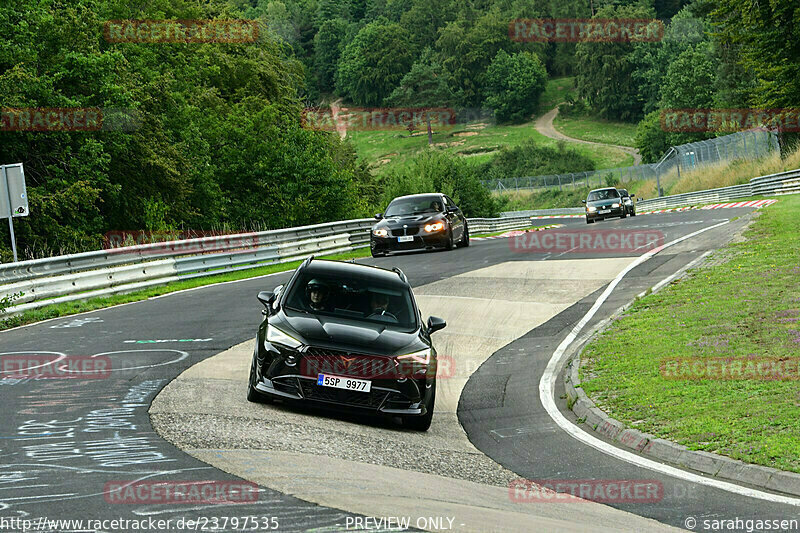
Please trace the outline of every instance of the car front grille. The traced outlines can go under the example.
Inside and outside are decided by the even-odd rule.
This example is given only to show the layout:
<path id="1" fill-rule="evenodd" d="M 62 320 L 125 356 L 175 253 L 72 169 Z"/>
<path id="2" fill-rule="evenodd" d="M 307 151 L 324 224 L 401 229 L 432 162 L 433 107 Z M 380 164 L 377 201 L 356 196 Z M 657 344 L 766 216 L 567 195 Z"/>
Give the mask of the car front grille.
<path id="1" fill-rule="evenodd" d="M 308 347 L 304 353 L 301 368 L 301 375 L 316 378 L 319 373 L 331 373 L 337 375 L 354 377 L 360 379 L 386 379 L 397 378 L 397 367 L 394 358 L 384 356 L 361 354 L 338 350 L 315 347 Z"/>
<path id="2" fill-rule="evenodd" d="M 419 232 L 419 227 L 410 227 L 403 229 L 395 229 L 391 230 L 391 234 L 396 237 L 410 235 L 417 235 Z"/>

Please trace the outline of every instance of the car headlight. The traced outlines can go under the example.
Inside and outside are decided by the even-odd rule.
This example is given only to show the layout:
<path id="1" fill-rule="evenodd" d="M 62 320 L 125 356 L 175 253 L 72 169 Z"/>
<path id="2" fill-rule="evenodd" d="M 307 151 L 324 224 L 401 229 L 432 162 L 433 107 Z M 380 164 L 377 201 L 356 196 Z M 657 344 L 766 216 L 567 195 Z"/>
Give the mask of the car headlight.
<path id="1" fill-rule="evenodd" d="M 377 229 L 373 230 L 373 235 L 377 236 L 378 237 L 386 237 L 388 236 L 388 232 L 386 229 L 380 228 L 381 229 Z"/>
<path id="2" fill-rule="evenodd" d="M 590 212 L 594 212 L 598 209 L 597 208 L 593 206 L 589 206 L 588 208 L 587 206 L 587 211 Z"/>
<path id="3" fill-rule="evenodd" d="M 268 324 L 266 338 L 267 342 L 287 347 L 293 349 L 299 348 L 302 344 L 301 342 L 284 332 Z"/>
<path id="4" fill-rule="evenodd" d="M 426 349 L 408 354 L 401 355 L 397 356 L 397 359 L 403 361 L 411 361 L 425 365 L 429 364 L 432 352 L 431 348 L 426 348 Z"/>
<path id="5" fill-rule="evenodd" d="M 615 208 L 619 208 L 620 206 L 620 204 L 619 203 L 616 203 L 612 204 L 612 207 Z"/>
<path id="6" fill-rule="evenodd" d="M 444 229 L 444 223 L 440 221 L 432 224 L 425 225 L 424 230 L 425 232 L 430 233 L 434 232 L 441 231 Z"/>

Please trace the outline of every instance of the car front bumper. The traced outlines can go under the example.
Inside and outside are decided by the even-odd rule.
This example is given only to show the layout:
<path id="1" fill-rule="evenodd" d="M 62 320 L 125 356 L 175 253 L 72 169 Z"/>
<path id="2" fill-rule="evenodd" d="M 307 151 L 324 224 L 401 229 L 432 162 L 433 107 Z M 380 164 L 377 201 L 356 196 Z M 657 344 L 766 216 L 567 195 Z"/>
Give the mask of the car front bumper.
<path id="1" fill-rule="evenodd" d="M 406 242 L 399 242 L 397 237 L 377 237 L 373 235 L 371 238 L 371 248 L 374 253 L 386 253 L 396 251 L 407 251 L 446 248 L 449 240 L 448 232 L 443 231 L 432 234 L 424 235 L 414 235 L 412 241 Z"/>
<path id="2" fill-rule="evenodd" d="M 586 218 L 589 220 L 602 220 L 606 218 L 615 217 L 620 217 L 625 213 L 626 209 L 622 204 L 619 208 L 611 208 L 607 209 L 611 212 L 600 214 L 599 212 L 600 210 L 593 212 L 586 212 Z"/>

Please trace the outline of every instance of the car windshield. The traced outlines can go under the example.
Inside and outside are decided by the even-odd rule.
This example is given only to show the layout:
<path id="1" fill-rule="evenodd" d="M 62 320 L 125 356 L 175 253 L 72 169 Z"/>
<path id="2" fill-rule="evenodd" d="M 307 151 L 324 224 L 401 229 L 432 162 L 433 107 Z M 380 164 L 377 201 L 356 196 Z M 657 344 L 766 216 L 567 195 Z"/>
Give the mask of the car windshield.
<path id="1" fill-rule="evenodd" d="M 591 201 L 604 200 L 615 198 L 619 198 L 619 192 L 615 189 L 605 189 L 593 191 L 589 193 L 587 201 Z"/>
<path id="2" fill-rule="evenodd" d="M 406 331 L 414 331 L 417 327 L 417 319 L 410 290 L 407 286 L 399 282 L 393 283 L 355 272 L 349 272 L 345 275 L 305 273 L 300 276 L 287 297 L 286 307 L 291 310 L 335 317 L 373 322 Z"/>
<path id="3" fill-rule="evenodd" d="M 387 208 L 384 216 L 388 217 L 438 212 L 442 212 L 442 202 L 440 196 L 426 196 L 420 197 L 403 198 L 392 201 Z"/>

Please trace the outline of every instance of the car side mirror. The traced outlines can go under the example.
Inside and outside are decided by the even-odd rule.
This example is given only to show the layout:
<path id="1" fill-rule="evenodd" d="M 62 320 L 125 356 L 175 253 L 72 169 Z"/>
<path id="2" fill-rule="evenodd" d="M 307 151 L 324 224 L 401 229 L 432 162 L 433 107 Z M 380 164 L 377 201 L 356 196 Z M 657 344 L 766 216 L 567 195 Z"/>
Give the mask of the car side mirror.
<path id="1" fill-rule="evenodd" d="M 430 316 L 427 323 L 428 332 L 431 334 L 442 329 L 446 328 L 446 321 L 440 317 Z"/>
<path id="2" fill-rule="evenodd" d="M 456 212 L 458 211 L 458 207 L 456 206 L 448 206 L 447 211 L 450 212 Z"/>
<path id="3" fill-rule="evenodd" d="M 629 195 L 632 197 L 633 197 L 637 196 L 634 194 Z"/>
<path id="4" fill-rule="evenodd" d="M 383 218 L 383 214 L 381 213 L 376 213 L 374 216 L 375 219 L 377 220 L 381 220 Z"/>
<path id="5" fill-rule="evenodd" d="M 582 200 L 580 201 L 584 204 L 586 204 L 587 201 L 586 200 Z"/>
<path id="6" fill-rule="evenodd" d="M 276 298 L 275 292 L 269 291 L 260 291 L 257 296 L 258 300 L 265 306 L 266 313 L 268 314 L 272 305 Z"/>

